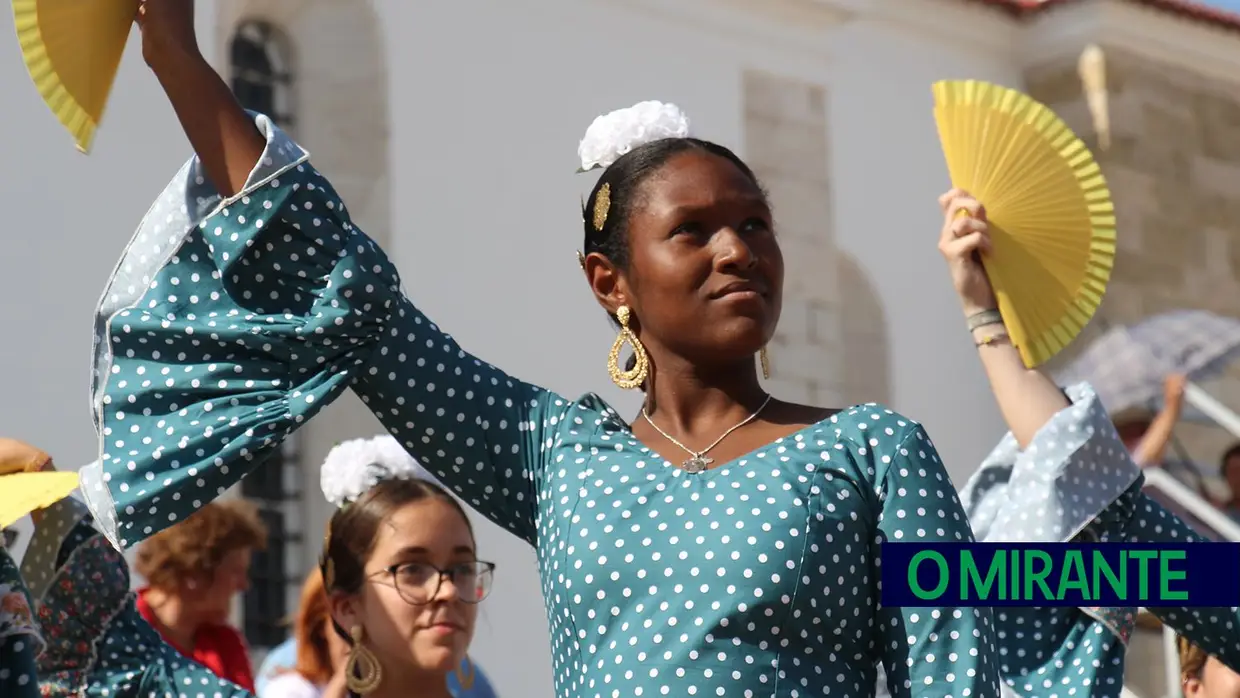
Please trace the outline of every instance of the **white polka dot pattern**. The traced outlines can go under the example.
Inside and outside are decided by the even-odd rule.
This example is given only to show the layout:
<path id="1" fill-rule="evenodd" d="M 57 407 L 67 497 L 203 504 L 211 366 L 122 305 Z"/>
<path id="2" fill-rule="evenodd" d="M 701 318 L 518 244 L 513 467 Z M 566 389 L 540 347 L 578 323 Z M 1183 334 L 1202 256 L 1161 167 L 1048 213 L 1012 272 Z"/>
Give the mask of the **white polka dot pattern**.
<path id="1" fill-rule="evenodd" d="M 0 548 L 0 696 L 7 698 L 39 698 L 39 692 L 35 658 L 43 648 L 43 641 L 33 617 L 33 602 L 21 578 L 16 564 L 5 549 Z"/>
<path id="2" fill-rule="evenodd" d="M 1055 415 L 1037 433 L 1027 449 L 1021 453 L 1010 431 L 960 492 L 976 537 L 987 542 L 1044 541 L 1068 541 L 1082 529 L 1135 482 L 1141 473 L 1124 448 L 1106 412 L 1090 385 L 1081 383 L 1066 390 L 1073 403 Z"/>
<path id="3" fill-rule="evenodd" d="M 628 696 L 869 696 L 881 660 L 899 698 L 995 696 L 999 689 L 990 609 L 894 609 L 879 605 L 880 544 L 884 540 L 971 540 L 961 505 L 931 443 L 919 425 L 877 405 L 856 407 L 708 472 L 690 476 L 643 447 L 614 412 L 593 394 L 573 402 L 517 380 L 463 351 L 402 296 L 396 272 L 371 241 L 354 228 L 330 185 L 307 165 L 296 165 L 227 205 L 184 239 L 132 309 L 121 309 L 109 326 L 110 372 L 99 397 L 103 455 L 91 486 L 92 507 L 108 503 L 117 542 L 130 545 L 184 517 L 222 492 L 350 382 L 395 437 L 436 476 L 479 511 L 536 546 L 551 634 L 556 695 L 562 698 Z"/>
<path id="4" fill-rule="evenodd" d="M 1067 389 L 1073 404 L 1055 415 L 1038 433 L 1023 453 L 1009 432 L 961 492 L 977 539 L 987 542 L 1033 541 L 1040 542 L 1111 540 L 1149 541 L 1197 539 L 1185 524 L 1140 493 L 1143 480 L 1092 388 L 1084 383 Z M 1133 628 L 1136 608 L 996 608 L 995 612 L 1004 694 L 1029 698 L 1064 698 L 1071 696 L 1118 698 L 1122 692 L 1126 643 Z M 1220 613 L 1223 609 L 1150 609 L 1195 641 L 1230 649 L 1220 656 L 1240 660 L 1240 632 L 1235 611 Z"/>

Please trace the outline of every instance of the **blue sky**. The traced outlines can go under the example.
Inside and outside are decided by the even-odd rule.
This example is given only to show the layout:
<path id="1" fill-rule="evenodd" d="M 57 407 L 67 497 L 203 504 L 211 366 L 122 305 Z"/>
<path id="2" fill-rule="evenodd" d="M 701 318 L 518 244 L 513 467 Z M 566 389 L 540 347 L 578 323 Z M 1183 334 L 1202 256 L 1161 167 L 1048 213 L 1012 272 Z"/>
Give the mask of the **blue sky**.
<path id="1" fill-rule="evenodd" d="M 1205 0 L 1200 3 L 1202 4 L 1240 13 L 1240 0 Z"/>

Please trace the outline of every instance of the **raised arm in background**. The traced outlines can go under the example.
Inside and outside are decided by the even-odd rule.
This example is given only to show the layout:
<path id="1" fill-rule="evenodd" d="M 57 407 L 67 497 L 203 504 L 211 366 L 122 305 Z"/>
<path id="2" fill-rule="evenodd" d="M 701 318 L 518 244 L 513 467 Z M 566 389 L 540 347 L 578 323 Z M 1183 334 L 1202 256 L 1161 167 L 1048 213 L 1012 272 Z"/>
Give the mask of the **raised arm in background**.
<path id="1" fill-rule="evenodd" d="M 1169 444 L 1175 427 L 1182 415 L 1186 377 L 1173 373 L 1164 380 L 1164 406 L 1152 422 L 1131 455 L 1135 463 L 1143 467 L 1160 465 L 1164 462 Z"/>

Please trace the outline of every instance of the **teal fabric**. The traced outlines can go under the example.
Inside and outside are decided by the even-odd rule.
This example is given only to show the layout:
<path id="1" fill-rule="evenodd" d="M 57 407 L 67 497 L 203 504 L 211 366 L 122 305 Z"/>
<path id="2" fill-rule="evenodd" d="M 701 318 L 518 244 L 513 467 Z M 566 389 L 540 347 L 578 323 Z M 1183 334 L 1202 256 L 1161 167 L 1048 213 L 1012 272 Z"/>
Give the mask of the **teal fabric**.
<path id="1" fill-rule="evenodd" d="M 1043 542 L 1080 541 L 1181 542 L 1206 540 L 1141 492 L 1143 479 L 1092 387 L 1083 383 L 1069 387 L 1065 392 L 1071 403 L 1042 427 L 1023 451 L 1010 433 L 1005 436 L 960 493 L 976 536 L 984 542 L 1038 541 Z M 1137 608 L 995 608 L 1000 644 L 999 664 L 1006 695 L 1034 698 L 1078 696 L 1118 698 L 1123 688 L 1126 646 L 1134 627 Z M 1234 667 L 1240 667 L 1240 619 L 1235 608 L 1150 608 L 1153 615 Z"/>
<path id="2" fill-rule="evenodd" d="M 45 646 L 34 616 L 34 604 L 24 583 L 17 565 L 6 550 L 0 547 L 0 696 L 7 698 L 39 698 L 39 689 L 36 658 Z"/>
<path id="3" fill-rule="evenodd" d="M 967 541 L 973 537 L 955 490 L 925 431 L 917 423 L 879 405 L 858 405 L 703 474 L 689 475 L 641 445 L 615 411 L 593 394 L 572 400 L 513 378 L 463 350 L 403 296 L 398 274 L 384 253 L 356 227 L 330 184 L 308 164 L 306 153 L 262 117 L 269 147 L 245 191 L 193 225 L 191 213 L 205 199 L 186 199 L 197 165 L 192 160 L 155 205 L 122 259 L 100 306 L 95 397 L 103 458 L 83 473 L 83 490 L 106 533 L 119 546 L 129 546 L 185 517 L 235 483 L 320 409 L 351 386 L 418 461 L 477 510 L 536 548 L 549 619 L 555 692 L 561 698 L 646 695 L 746 696 L 872 695 L 876 664 L 883 663 L 896 697 L 995 696 L 999 690 L 992 611 L 982 608 L 898 609 L 879 604 L 880 545 L 884 540 Z M 571 329 L 546 322 L 545 342 Z M 533 317 L 554 316 L 554 299 Z"/>

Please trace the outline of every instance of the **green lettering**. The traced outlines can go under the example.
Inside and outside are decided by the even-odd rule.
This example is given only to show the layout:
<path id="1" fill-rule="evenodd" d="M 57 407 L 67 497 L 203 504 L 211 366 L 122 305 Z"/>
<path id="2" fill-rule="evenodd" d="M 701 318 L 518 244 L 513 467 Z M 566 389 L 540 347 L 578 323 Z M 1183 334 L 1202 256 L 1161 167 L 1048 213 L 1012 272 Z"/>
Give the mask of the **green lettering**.
<path id="1" fill-rule="evenodd" d="M 1170 560 L 1182 560 L 1186 558 L 1186 551 L 1165 550 L 1159 552 L 1160 570 L 1160 600 L 1166 601 L 1170 600 L 1179 601 L 1187 600 L 1188 596 L 1187 591 L 1171 591 L 1169 581 L 1185 581 L 1187 575 L 1185 570 L 1170 570 Z"/>
<path id="2" fill-rule="evenodd" d="M 1128 557 L 1137 561 L 1139 565 L 1138 570 L 1138 578 L 1139 592 L 1135 600 L 1144 601 L 1149 599 L 1149 576 L 1150 572 L 1149 565 L 1151 560 L 1155 559 L 1158 555 L 1158 551 L 1148 550 L 1125 551 Z"/>
<path id="3" fill-rule="evenodd" d="M 1102 577 L 1105 577 L 1112 590 L 1121 601 L 1128 599 L 1127 578 L 1127 565 L 1125 559 L 1121 557 L 1121 562 L 1118 577 L 1104 554 L 1101 550 L 1094 549 L 1092 557 L 1092 597 L 1097 603 L 1102 597 Z"/>
<path id="4" fill-rule="evenodd" d="M 908 574 L 908 581 L 911 592 L 920 600 L 934 600 L 939 598 L 948 587 L 949 581 L 948 564 L 944 557 L 936 551 L 924 550 L 915 554 L 910 563 Z M 939 577 L 937 586 L 931 591 L 927 591 L 920 585 L 917 572 L 920 565 L 925 560 L 932 560 L 939 567 Z"/>
<path id="5" fill-rule="evenodd" d="M 1011 570 L 1009 589 L 1007 595 L 1001 595 L 1000 600 L 1020 599 L 1020 587 L 1019 582 L 1021 574 L 1021 556 L 1018 552 L 1014 551 L 1010 558 Z"/>
<path id="6" fill-rule="evenodd" d="M 1081 551 L 1073 549 L 1067 551 L 1060 577 L 1058 588 L 1058 595 L 1056 600 L 1063 601 L 1066 597 L 1066 591 L 1071 590 L 1079 592 L 1084 600 L 1089 600 L 1089 587 L 1082 557 Z"/>
<path id="7" fill-rule="evenodd" d="M 963 570 L 961 577 L 961 600 L 968 600 L 974 598 L 978 601 L 988 600 L 997 578 L 1000 593 L 1002 596 L 1006 578 L 1006 551 L 998 550 L 992 558 L 983 581 L 980 577 L 980 573 L 972 552 L 966 549 L 962 551 L 961 566 Z M 971 588 L 975 590 L 976 596 L 971 598 L 969 594 Z"/>
<path id="8" fill-rule="evenodd" d="M 1055 599 L 1044 579 L 1051 573 L 1051 556 L 1043 550 L 1025 550 L 1025 578 L 1023 599 L 1031 602 L 1035 602 L 1033 591 L 1034 584 L 1039 587 L 1042 594 L 1038 601 L 1047 601 Z M 1041 569 L 1036 569 L 1035 562 L 1040 563 Z"/>

